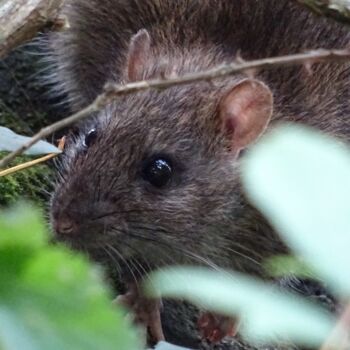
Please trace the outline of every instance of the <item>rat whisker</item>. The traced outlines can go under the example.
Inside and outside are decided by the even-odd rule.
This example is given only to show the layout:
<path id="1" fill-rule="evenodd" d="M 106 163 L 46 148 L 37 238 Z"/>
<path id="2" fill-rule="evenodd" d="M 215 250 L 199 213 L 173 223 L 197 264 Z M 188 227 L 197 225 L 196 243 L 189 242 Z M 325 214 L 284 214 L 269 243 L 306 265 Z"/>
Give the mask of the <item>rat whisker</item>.
<path id="1" fill-rule="evenodd" d="M 109 247 L 111 251 L 115 253 L 121 260 L 125 265 L 126 267 L 129 271 L 131 275 L 134 280 L 135 284 L 138 284 L 138 281 L 132 269 L 127 261 L 119 251 L 113 246 L 109 244 L 107 246 Z"/>
<path id="2" fill-rule="evenodd" d="M 180 248 L 181 252 L 186 252 L 188 257 L 191 256 L 191 258 L 195 259 L 196 261 L 201 262 L 215 270 L 223 272 L 222 271 L 222 269 L 215 264 L 210 260 L 198 255 L 191 251 L 187 250 L 183 247 Z M 232 248 L 230 248 L 226 247 L 227 250 L 232 252 L 237 255 L 252 262 L 257 266 L 261 266 L 261 263 L 252 257 L 239 251 Z M 149 228 L 146 226 L 138 226 L 137 228 L 142 230 L 151 231 L 149 230 L 154 231 L 153 229 Z M 169 242 L 169 247 L 172 248 L 174 247 L 174 242 L 171 242 L 171 246 Z M 156 242 L 163 243 L 165 242 L 163 241 L 157 240 L 159 241 Z M 249 251 L 246 246 L 245 249 Z M 159 229 L 155 230 L 159 232 Z M 253 251 L 255 254 L 257 253 Z"/>
<path id="3" fill-rule="evenodd" d="M 164 240 L 157 238 L 157 239 L 149 237 L 150 236 L 145 236 L 138 234 L 133 233 L 135 232 L 128 232 L 127 234 L 132 237 L 134 238 L 143 240 L 151 242 L 155 244 L 155 245 L 159 245 L 159 244 L 167 247 L 171 251 L 175 249 L 176 250 L 191 260 L 194 260 L 211 268 L 217 271 L 222 272 L 223 270 L 207 258 L 198 255 L 193 252 L 188 250 L 183 247 L 178 246 L 175 242 L 167 242 Z M 149 230 L 149 228 L 143 226 L 139 226 L 138 229 L 145 230 Z"/>
<path id="4" fill-rule="evenodd" d="M 114 228 L 114 231 L 123 234 L 125 234 L 134 239 L 143 241 L 148 242 L 155 245 L 155 246 L 159 246 L 160 245 L 165 247 L 170 250 L 168 251 L 173 251 L 174 249 L 182 254 L 183 254 L 183 248 L 179 246 L 173 242 L 168 242 L 162 239 L 156 238 L 151 237 L 143 235 L 138 232 L 135 231 L 131 232 L 126 232 L 122 230 L 119 228 Z M 170 256 L 172 255 L 166 255 L 167 259 L 170 259 L 170 261 L 175 263 L 176 261 L 175 259 Z M 132 246 L 126 242 L 122 243 L 125 244 L 133 250 L 136 248 Z M 165 252 L 161 251 L 160 252 L 161 254 L 165 254 Z M 141 227 L 142 231 L 145 228 Z M 193 257 L 191 257 L 191 260 L 193 260 Z"/>
<path id="5" fill-rule="evenodd" d="M 177 246 L 174 241 L 170 242 L 166 242 L 165 240 L 158 238 L 160 237 L 154 238 L 137 234 L 136 237 L 137 238 L 151 241 L 157 244 L 159 244 L 166 245 L 169 249 L 173 250 L 175 246 L 181 253 L 185 253 L 184 252 L 188 254 L 187 256 L 198 261 L 203 263 L 208 266 L 216 270 L 220 270 L 220 268 L 209 260 L 202 257 L 188 250 L 181 246 Z M 135 229 L 143 230 L 147 231 L 157 232 L 161 231 L 159 229 L 155 230 L 146 226 L 136 226 Z M 168 231 L 163 229 L 161 232 L 169 234 L 172 233 Z M 128 232 L 129 237 L 130 235 L 135 236 L 135 232 Z"/>
<path id="6" fill-rule="evenodd" d="M 252 256 L 245 254 L 231 247 L 226 247 L 225 250 L 232 252 L 236 255 L 237 255 L 252 262 L 254 264 L 258 266 L 261 266 L 261 262 L 260 262 L 252 257 Z M 246 249 L 248 252 L 253 253 L 256 255 L 256 252 L 254 250 L 250 250 Z M 240 245 L 239 248 L 242 248 Z"/>
<path id="7" fill-rule="evenodd" d="M 105 246 L 101 246 L 101 247 L 106 253 L 110 258 L 115 265 L 113 265 L 117 273 L 117 274 L 119 281 L 122 277 L 122 275 L 120 265 L 117 259 L 115 259 L 114 255 L 110 252 L 108 248 L 111 248 L 107 245 Z"/>
<path id="8" fill-rule="evenodd" d="M 152 212 L 150 213 L 154 212 L 154 210 L 136 209 L 132 209 L 128 210 L 114 210 L 110 212 L 104 213 L 97 216 L 91 218 L 90 220 L 97 220 L 116 215 L 121 214 L 119 215 L 126 214 L 137 214 L 139 215 L 145 213 Z"/>
<path id="9" fill-rule="evenodd" d="M 128 261 L 131 266 L 132 267 L 134 272 L 137 277 L 138 275 L 137 281 L 141 280 L 143 278 L 144 274 L 143 275 L 142 270 L 139 269 L 139 265 L 135 263 L 135 259 L 131 257 L 127 259 L 129 260 Z"/>

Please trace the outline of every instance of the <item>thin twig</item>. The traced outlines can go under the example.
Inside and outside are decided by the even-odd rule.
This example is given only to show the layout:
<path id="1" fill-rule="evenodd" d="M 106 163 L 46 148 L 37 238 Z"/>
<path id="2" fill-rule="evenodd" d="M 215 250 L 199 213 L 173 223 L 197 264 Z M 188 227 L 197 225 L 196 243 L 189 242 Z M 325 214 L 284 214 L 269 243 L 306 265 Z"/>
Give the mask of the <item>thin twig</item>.
<path id="1" fill-rule="evenodd" d="M 0 177 L 11 175 L 15 173 L 29 168 L 52 159 L 58 156 L 60 154 L 57 153 L 53 154 L 49 154 L 44 156 L 37 159 L 32 160 L 4 170 L 0 170 Z"/>
<path id="2" fill-rule="evenodd" d="M 47 162 L 47 161 L 52 159 L 58 156 L 61 153 L 51 153 L 39 158 L 26 162 L 10 168 L 0 171 L 0 177 L 11 175 L 17 172 L 22 170 L 27 169 L 41 163 Z M 58 147 L 61 151 L 63 151 L 65 143 L 65 137 L 64 137 L 60 139 Z"/>
<path id="3" fill-rule="evenodd" d="M 138 92 L 151 89 L 165 89 L 171 87 L 229 76 L 236 73 L 248 71 L 252 69 L 270 69 L 282 66 L 287 66 L 324 61 L 345 61 L 350 59 L 350 50 L 315 50 L 309 52 L 291 55 L 261 59 L 224 65 L 203 72 L 189 73 L 179 77 L 164 79 L 156 79 L 144 81 L 133 82 L 125 85 L 119 84 L 107 84 L 103 93 L 96 98 L 92 103 L 80 111 L 64 119 L 42 129 L 25 144 L 5 157 L 0 162 L 0 168 L 4 167 L 17 156 L 21 154 L 32 146 L 41 139 L 46 137 L 55 132 L 87 117 L 93 113 L 98 111 L 119 96 Z"/>
<path id="4" fill-rule="evenodd" d="M 332 18 L 339 22 L 350 25 L 350 1 L 346 0 L 296 0 L 300 3 L 310 8 L 314 12 L 319 15 L 326 17 Z"/>

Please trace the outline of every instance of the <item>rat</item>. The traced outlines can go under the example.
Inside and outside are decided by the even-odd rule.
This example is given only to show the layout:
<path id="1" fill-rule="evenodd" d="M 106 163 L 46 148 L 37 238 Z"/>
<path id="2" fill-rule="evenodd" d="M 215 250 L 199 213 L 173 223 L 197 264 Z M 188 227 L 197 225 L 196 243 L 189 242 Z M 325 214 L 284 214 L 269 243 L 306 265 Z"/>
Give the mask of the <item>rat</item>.
<path id="1" fill-rule="evenodd" d="M 263 277 L 262 263 L 268 256 L 288 252 L 287 248 L 267 221 L 245 197 L 240 181 L 240 165 L 245 153 L 267 130 L 284 121 L 302 123 L 349 142 L 350 130 L 349 84 L 350 64 L 331 62 L 243 73 L 161 90 L 148 90 L 120 97 L 85 122 L 79 124 L 78 131 L 68 137 L 50 210 L 52 227 L 58 239 L 65 241 L 73 247 L 88 252 L 92 258 L 107 265 L 130 266 L 125 278 L 129 287 L 121 302 L 130 306 L 151 305 L 140 296 L 137 285 L 153 269 L 176 264 L 198 264 L 217 269 L 228 268 Z M 205 70 L 241 59 L 249 60 L 301 52 L 316 49 L 341 49 L 349 47 L 350 35 L 347 29 L 336 23 L 316 16 L 294 1 L 281 0 L 67 0 L 62 10 L 69 23 L 65 31 L 52 34 L 49 41 L 55 66 L 56 89 L 66 93 L 72 110 L 80 110 L 101 93 L 106 83 L 127 83 L 142 80 L 171 77 Z M 149 311 L 146 322 L 157 340 L 163 339 L 159 315 L 160 304 L 155 301 L 153 311 Z M 225 333 L 233 333 L 234 323 L 218 321 L 226 325 Z M 214 339 L 218 332 L 210 321 L 211 326 Z"/>

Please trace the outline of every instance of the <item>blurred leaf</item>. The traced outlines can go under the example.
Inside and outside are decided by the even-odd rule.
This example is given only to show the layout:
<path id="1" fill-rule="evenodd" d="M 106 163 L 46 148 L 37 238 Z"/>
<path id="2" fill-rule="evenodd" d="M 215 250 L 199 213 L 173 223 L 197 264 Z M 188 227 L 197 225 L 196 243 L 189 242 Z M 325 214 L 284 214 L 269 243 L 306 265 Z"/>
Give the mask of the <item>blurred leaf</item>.
<path id="1" fill-rule="evenodd" d="M 70 253 L 67 249 L 58 246 L 52 247 L 46 245 L 42 222 L 34 211 L 22 209 L 0 216 L 0 271 L 6 272 L 0 274 L 0 350 L 63 350 L 75 350 L 118 349 L 132 350 L 141 349 L 140 337 L 133 330 L 131 325 L 125 321 L 125 315 L 118 309 L 112 306 L 111 296 L 103 283 L 101 271 L 95 268 L 91 268 L 85 258 L 79 255 Z M 14 248 L 18 248 L 17 253 L 17 259 L 21 261 L 20 268 L 14 269 L 12 259 L 3 259 L 2 255 L 16 257 Z"/>
<path id="2" fill-rule="evenodd" d="M 47 238 L 45 231 L 45 226 L 42 219 L 41 219 L 38 211 L 28 206 L 22 205 L 7 211 L 3 211 L 0 215 L 0 249 L 10 246 L 25 246 L 31 249 L 36 249 L 41 248 L 47 244 Z"/>
<path id="3" fill-rule="evenodd" d="M 146 285 L 147 292 L 155 296 L 158 292 L 165 297 L 183 298 L 209 310 L 230 316 L 239 316 L 242 320 L 242 333 L 251 341 L 267 341 L 284 339 L 293 340 L 296 344 L 311 345 L 318 345 L 322 343 L 335 324 L 331 316 L 311 303 L 300 299 L 294 295 L 283 293 L 260 281 L 235 273 L 213 271 L 202 268 L 169 268 L 153 274 L 150 281 Z"/>
<path id="4" fill-rule="evenodd" d="M 190 350 L 190 349 L 174 345 L 170 343 L 163 341 L 161 341 L 156 345 L 155 350 Z"/>
<path id="5" fill-rule="evenodd" d="M 26 263 L 38 249 L 43 248 L 47 243 L 47 238 L 45 234 L 45 227 L 37 211 L 29 207 L 19 206 L 9 211 L 5 211 L 0 214 L 0 274 L 5 280 L 5 275 L 16 275 L 24 267 Z M 7 286 L 5 284 L 0 284 L 0 289 Z"/>
<path id="6" fill-rule="evenodd" d="M 247 193 L 251 199 L 283 236 L 294 250 L 302 255 L 307 263 L 311 265 L 341 292 L 350 296 L 350 281 L 348 268 L 350 263 L 350 152 L 343 144 L 311 130 L 293 126 L 286 126 L 280 128 L 264 139 L 247 157 L 246 161 L 243 165 L 243 179 Z"/>
<path id="7" fill-rule="evenodd" d="M 317 275 L 314 270 L 311 269 L 309 265 L 305 263 L 302 259 L 294 256 L 282 255 L 277 255 L 279 256 L 274 256 L 268 259 L 264 263 L 264 267 L 266 272 L 268 276 L 277 277 L 281 277 L 291 275 L 299 277 L 308 278 L 312 278 L 317 279 Z"/>
<path id="8" fill-rule="evenodd" d="M 25 136 L 19 135 L 15 133 L 11 130 L 5 127 L 0 127 L 0 151 L 10 151 L 8 152 L 14 151 L 30 140 L 32 138 Z M 42 154 L 55 153 L 61 153 L 62 151 L 58 148 L 51 144 L 45 141 L 39 141 L 28 150 L 23 153 L 30 155 Z"/>

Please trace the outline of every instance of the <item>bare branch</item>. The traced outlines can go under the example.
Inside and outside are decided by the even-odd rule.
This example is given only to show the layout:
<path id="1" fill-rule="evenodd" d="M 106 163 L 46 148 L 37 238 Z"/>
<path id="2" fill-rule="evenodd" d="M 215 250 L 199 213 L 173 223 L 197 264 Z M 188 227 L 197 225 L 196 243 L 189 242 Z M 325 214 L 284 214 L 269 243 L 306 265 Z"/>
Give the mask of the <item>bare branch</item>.
<path id="1" fill-rule="evenodd" d="M 296 0 L 300 3 L 307 6 L 313 11 L 318 14 L 323 16 L 332 18 L 336 20 L 341 23 L 350 24 L 350 0 Z"/>
<path id="2" fill-rule="evenodd" d="M 184 76 L 166 79 L 156 79 L 144 81 L 133 82 L 125 85 L 111 84 L 107 84 L 103 93 L 96 98 L 91 104 L 80 111 L 64 119 L 46 127 L 33 136 L 31 140 L 15 151 L 3 158 L 0 162 L 0 168 L 4 167 L 17 156 L 21 154 L 41 139 L 46 137 L 59 130 L 87 117 L 107 105 L 117 97 L 123 95 L 129 94 L 151 89 L 165 89 L 174 86 L 184 85 L 201 81 L 210 80 L 235 74 L 236 73 L 248 71 L 254 69 L 270 69 L 282 66 L 287 66 L 325 61 L 345 61 L 350 60 L 350 50 L 315 50 L 309 52 L 285 56 L 276 57 L 223 65 L 203 72 L 189 73 Z"/>
<path id="3" fill-rule="evenodd" d="M 62 5 L 64 0 L 0 0 L 0 57 L 4 56 L 17 46 L 31 39 L 49 22 L 54 22 Z"/>

